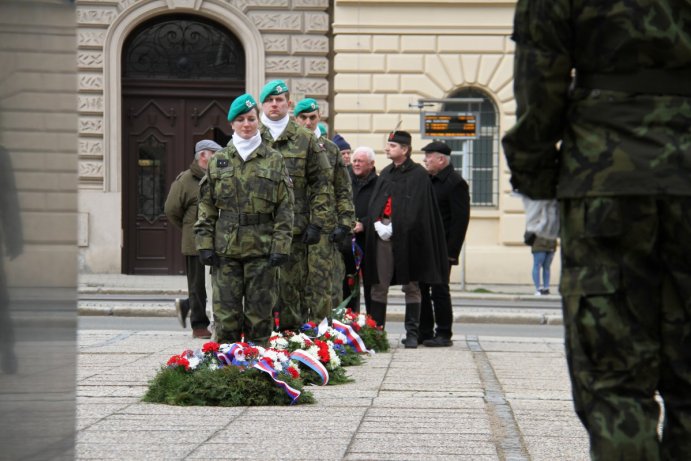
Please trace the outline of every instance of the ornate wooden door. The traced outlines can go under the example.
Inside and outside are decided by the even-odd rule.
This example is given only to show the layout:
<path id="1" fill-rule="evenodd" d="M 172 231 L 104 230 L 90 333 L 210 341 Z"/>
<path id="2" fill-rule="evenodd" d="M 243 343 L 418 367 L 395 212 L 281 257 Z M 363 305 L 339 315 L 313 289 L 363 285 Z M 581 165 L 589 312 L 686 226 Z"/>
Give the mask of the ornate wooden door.
<path id="1" fill-rule="evenodd" d="M 164 213 L 164 204 L 172 182 L 180 172 L 188 168 L 194 158 L 194 146 L 198 140 L 211 139 L 225 146 L 232 131 L 226 119 L 227 110 L 233 99 L 244 91 L 244 56 L 238 40 L 227 31 L 208 20 L 191 16 L 165 16 L 141 25 L 126 42 L 123 56 L 122 147 L 123 189 L 123 272 L 130 274 L 184 274 L 184 258 L 181 252 L 181 233 L 167 219 Z"/>

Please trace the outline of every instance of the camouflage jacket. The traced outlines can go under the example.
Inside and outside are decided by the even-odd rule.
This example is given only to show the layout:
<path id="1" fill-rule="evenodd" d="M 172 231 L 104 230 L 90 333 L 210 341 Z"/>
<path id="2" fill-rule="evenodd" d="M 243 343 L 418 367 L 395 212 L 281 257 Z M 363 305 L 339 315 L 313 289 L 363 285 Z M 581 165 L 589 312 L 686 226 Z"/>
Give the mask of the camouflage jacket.
<path id="1" fill-rule="evenodd" d="M 512 176 L 512 186 L 533 199 L 568 198 L 590 196 L 640 195 L 658 194 L 691 195 L 691 93 L 668 89 L 691 80 L 691 3 L 686 0 L 633 0 L 626 2 L 587 0 L 518 0 L 512 39 L 516 42 L 514 87 L 517 106 L 517 124 L 504 136 L 503 145 Z M 602 81 L 614 81 L 610 86 Z"/>
<path id="2" fill-rule="evenodd" d="M 293 209 L 294 202 L 291 182 L 283 158 L 280 154 L 263 143 L 244 162 L 231 142 L 227 147 L 215 153 L 210 161 L 207 174 L 200 184 L 200 197 L 198 215 L 194 228 L 197 249 L 213 249 L 220 255 L 235 259 L 268 255 L 272 253 L 289 254 L 292 239 Z"/>
<path id="3" fill-rule="evenodd" d="M 324 151 L 318 143 L 313 133 L 302 127 L 294 121 L 290 120 L 284 132 L 274 141 L 270 131 L 264 126 L 259 126 L 264 141 L 282 154 L 289 174 L 292 180 L 295 203 L 294 211 L 293 234 L 297 235 L 302 234 L 309 222 L 324 229 L 328 221 L 329 205 L 329 178 L 330 166 Z"/>
<path id="4" fill-rule="evenodd" d="M 333 196 L 333 205 L 329 219 L 324 229 L 322 229 L 323 233 L 330 232 L 334 229 L 336 225 L 341 225 L 347 227 L 352 230 L 355 223 L 355 216 L 351 183 L 350 176 L 341 156 L 340 150 L 336 144 L 324 136 L 321 136 L 317 141 L 324 146 L 332 171 L 330 186 Z"/>
<path id="5" fill-rule="evenodd" d="M 199 192 L 199 183 L 205 174 L 204 170 L 200 167 L 197 161 L 193 161 L 189 169 L 182 172 L 178 175 L 172 184 L 164 206 L 164 211 L 169 220 L 178 228 L 182 230 L 181 252 L 185 255 L 196 255 L 197 251 L 194 239 L 193 227 L 197 219 L 198 200 Z"/>

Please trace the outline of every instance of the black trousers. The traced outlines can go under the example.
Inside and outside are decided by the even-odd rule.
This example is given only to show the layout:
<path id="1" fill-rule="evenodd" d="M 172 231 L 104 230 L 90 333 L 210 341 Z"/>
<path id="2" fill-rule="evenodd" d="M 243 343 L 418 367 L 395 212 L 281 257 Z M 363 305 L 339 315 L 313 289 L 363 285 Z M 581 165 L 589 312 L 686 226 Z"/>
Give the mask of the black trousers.
<path id="1" fill-rule="evenodd" d="M 192 328 L 206 328 L 210 323 L 209 319 L 206 314 L 206 308 L 207 296 L 205 284 L 205 267 L 197 255 L 185 255 L 188 290 L 188 297 L 187 302 L 190 308 L 190 323 Z"/>
<path id="2" fill-rule="evenodd" d="M 432 338 L 435 334 L 434 328 L 436 320 L 436 335 L 450 339 L 452 336 L 453 313 L 449 287 L 449 284 L 431 284 L 420 283 L 421 299 L 421 307 L 419 333 L 419 338 Z"/>

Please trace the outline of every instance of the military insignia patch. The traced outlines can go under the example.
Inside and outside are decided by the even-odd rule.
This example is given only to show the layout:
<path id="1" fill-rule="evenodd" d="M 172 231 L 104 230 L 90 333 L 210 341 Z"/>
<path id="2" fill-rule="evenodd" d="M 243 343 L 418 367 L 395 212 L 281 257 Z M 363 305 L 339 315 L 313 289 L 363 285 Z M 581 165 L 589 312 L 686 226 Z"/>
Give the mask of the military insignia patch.
<path id="1" fill-rule="evenodd" d="M 229 163 L 228 159 L 218 159 L 216 163 L 218 168 L 224 168 L 228 167 Z"/>

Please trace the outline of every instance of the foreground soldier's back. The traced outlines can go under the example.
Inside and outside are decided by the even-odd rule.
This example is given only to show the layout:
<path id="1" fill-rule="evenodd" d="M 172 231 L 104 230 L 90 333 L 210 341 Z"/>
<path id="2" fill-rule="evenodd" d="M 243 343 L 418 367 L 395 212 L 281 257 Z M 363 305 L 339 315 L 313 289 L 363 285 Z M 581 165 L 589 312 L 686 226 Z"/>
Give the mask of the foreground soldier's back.
<path id="1" fill-rule="evenodd" d="M 576 410 L 591 438 L 591 456 L 597 460 L 629 460 L 688 459 L 691 447 L 691 303 L 691 146 L 691 2 L 680 0 L 588 1 L 580 0 L 518 0 L 513 38 L 516 42 L 515 83 L 517 122 L 503 140 L 514 188 L 534 199 L 560 198 L 562 231 L 562 281 L 567 350 Z M 665 424 L 661 441 L 657 435 L 659 409 L 654 397 L 657 390 L 665 402 Z"/>

